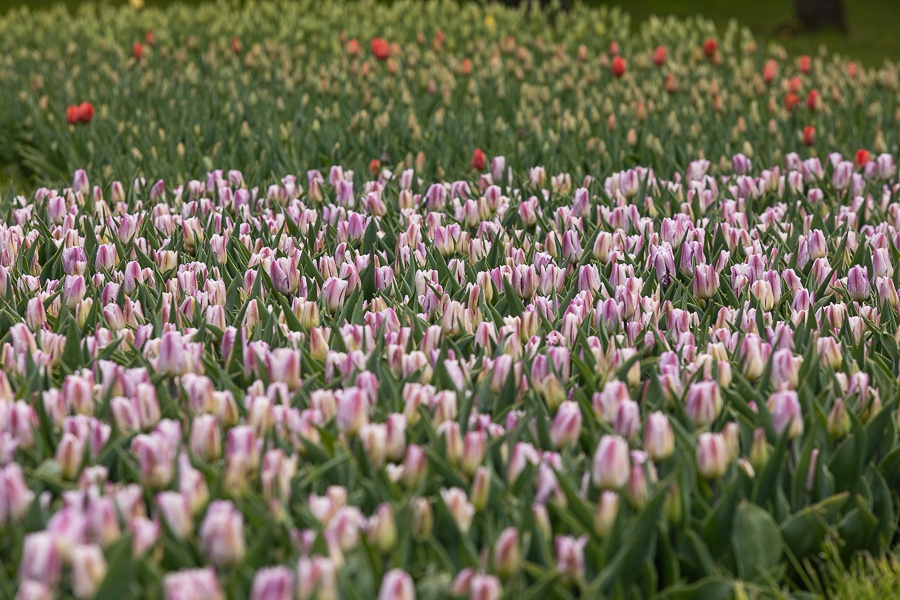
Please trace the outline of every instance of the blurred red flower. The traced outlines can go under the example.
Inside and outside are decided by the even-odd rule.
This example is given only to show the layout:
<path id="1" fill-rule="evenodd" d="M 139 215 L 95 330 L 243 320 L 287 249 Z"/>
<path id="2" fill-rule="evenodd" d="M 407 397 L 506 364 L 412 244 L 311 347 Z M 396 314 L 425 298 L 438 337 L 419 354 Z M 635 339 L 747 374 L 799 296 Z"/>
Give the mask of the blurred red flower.
<path id="1" fill-rule="evenodd" d="M 132 49 L 132 54 L 135 59 L 139 60 L 142 58 L 144 50 L 143 45 L 139 42 L 134 42 Z"/>
<path id="2" fill-rule="evenodd" d="M 347 42 L 346 46 L 348 54 L 352 56 L 357 56 L 360 51 L 360 45 L 358 41 L 354 38 Z"/>
<path id="3" fill-rule="evenodd" d="M 867 163 L 871 161 L 871 155 L 869 151 L 864 149 L 861 149 L 856 152 L 855 159 L 856 164 L 860 167 L 864 167 Z"/>
<path id="4" fill-rule="evenodd" d="M 666 60 L 667 56 L 667 49 L 663 46 L 659 46 L 654 50 L 653 57 L 654 62 L 658 67 L 664 64 Z"/>
<path id="5" fill-rule="evenodd" d="M 371 42 L 371 48 L 372 52 L 377 59 L 383 61 L 389 58 L 391 51 L 388 42 L 382 38 L 374 38 Z"/>
<path id="6" fill-rule="evenodd" d="M 811 89 L 807 97 L 807 106 L 810 110 L 815 111 L 817 110 L 817 104 L 819 93 L 816 89 Z"/>
<path id="7" fill-rule="evenodd" d="M 815 127 L 811 126 L 807 126 L 804 130 L 803 135 L 803 142 L 805 146 L 811 146 L 815 144 L 816 138 L 816 131 Z"/>
<path id="8" fill-rule="evenodd" d="M 799 58 L 799 69 L 802 73 L 806 74 L 810 72 L 811 68 L 811 59 L 809 55 L 804 55 Z"/>
<path id="9" fill-rule="evenodd" d="M 381 162 L 377 159 L 371 159 L 369 166 L 369 170 L 372 176 L 377 176 L 379 172 L 381 167 Z"/>
<path id="10" fill-rule="evenodd" d="M 87 102 L 82 102 L 77 108 L 78 122 L 83 123 L 88 123 L 91 121 L 94 114 L 94 108 L 91 103 Z"/>
<path id="11" fill-rule="evenodd" d="M 717 44 L 716 40 L 712 38 L 708 38 L 703 45 L 703 52 L 707 58 L 712 58 L 715 54 L 717 50 Z"/>
<path id="12" fill-rule="evenodd" d="M 66 117 L 67 123 L 71 125 L 78 123 L 78 106 L 72 105 L 67 107 L 66 112 Z"/>
<path id="13" fill-rule="evenodd" d="M 793 110 L 800 104 L 800 99 L 798 95 L 792 92 L 788 92 L 785 96 L 784 103 L 785 108 L 789 111 Z"/>
<path id="14" fill-rule="evenodd" d="M 483 171 L 486 166 L 486 158 L 484 153 L 480 148 L 476 148 L 472 156 L 471 160 L 470 165 L 473 170 L 479 171 Z"/>
<path id="15" fill-rule="evenodd" d="M 622 76 L 626 71 L 626 62 L 621 56 L 617 56 L 613 59 L 611 67 L 613 75 L 618 78 Z"/>

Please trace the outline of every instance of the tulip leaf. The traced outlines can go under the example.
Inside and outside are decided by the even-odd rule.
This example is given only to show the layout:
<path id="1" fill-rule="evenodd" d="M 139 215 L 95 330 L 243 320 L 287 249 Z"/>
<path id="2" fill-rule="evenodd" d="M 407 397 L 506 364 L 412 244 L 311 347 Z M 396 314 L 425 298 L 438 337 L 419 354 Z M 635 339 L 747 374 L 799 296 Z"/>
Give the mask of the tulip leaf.
<path id="1" fill-rule="evenodd" d="M 736 560 L 738 576 L 746 580 L 761 582 L 769 580 L 781 561 L 782 552 L 781 543 L 781 533 L 770 513 L 752 503 L 744 502 L 739 505 L 735 517 L 734 532 L 731 538 L 732 550 Z"/>
<path id="2" fill-rule="evenodd" d="M 692 600 L 698 598 L 705 600 L 727 600 L 733 597 L 734 583 L 728 579 L 718 576 L 710 576 L 690 584 L 677 584 L 668 588 L 659 596 L 659 600 Z"/>
<path id="3" fill-rule="evenodd" d="M 106 577 L 94 596 L 95 600 L 120 600 L 134 596 L 130 591 L 131 586 L 135 579 L 136 565 L 132 555 L 131 540 L 131 535 L 123 535 L 104 552 L 108 558 L 108 568 Z"/>

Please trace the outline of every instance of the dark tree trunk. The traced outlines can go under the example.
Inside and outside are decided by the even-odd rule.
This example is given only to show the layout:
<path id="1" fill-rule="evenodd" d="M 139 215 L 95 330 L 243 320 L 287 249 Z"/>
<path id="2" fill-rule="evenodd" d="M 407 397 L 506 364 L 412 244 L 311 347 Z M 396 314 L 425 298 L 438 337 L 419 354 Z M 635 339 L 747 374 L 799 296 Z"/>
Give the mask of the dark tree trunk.
<path id="1" fill-rule="evenodd" d="M 833 27 L 846 34 L 847 28 L 843 0 L 794 0 L 795 16 L 805 29 L 812 30 Z"/>

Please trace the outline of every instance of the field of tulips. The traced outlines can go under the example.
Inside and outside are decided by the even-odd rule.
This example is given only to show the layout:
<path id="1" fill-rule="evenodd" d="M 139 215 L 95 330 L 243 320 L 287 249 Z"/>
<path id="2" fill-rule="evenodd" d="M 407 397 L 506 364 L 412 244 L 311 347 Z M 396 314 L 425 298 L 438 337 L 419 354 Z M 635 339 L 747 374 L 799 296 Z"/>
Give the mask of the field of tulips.
<path id="1" fill-rule="evenodd" d="M 870 71 L 834 56 L 788 58 L 776 47 L 764 51 L 735 26 L 722 34 L 703 21 L 651 21 L 633 35 L 621 14 L 583 7 L 554 16 L 446 3 L 343 4 L 260 1 L 239 9 L 218 3 L 191 9 L 13 13 L 0 20 L 0 164 L 15 182 L 0 206 L 0 598 L 332 599 L 801 598 L 832 590 L 835 567 L 894 547 L 900 516 L 900 271 L 897 65 Z"/>

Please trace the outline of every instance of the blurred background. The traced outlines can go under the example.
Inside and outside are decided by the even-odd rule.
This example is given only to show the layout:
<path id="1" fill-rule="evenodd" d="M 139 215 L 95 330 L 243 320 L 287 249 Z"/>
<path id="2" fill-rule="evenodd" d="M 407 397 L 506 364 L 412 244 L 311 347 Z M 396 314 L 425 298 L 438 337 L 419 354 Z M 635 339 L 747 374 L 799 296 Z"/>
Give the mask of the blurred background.
<path id="1" fill-rule="evenodd" d="M 701 16 L 714 20 L 719 27 L 723 27 L 732 19 L 751 29 L 758 40 L 782 43 L 791 54 L 815 54 L 823 44 L 831 51 L 856 59 L 869 66 L 878 66 L 886 59 L 900 61 L 900 0 L 632 0 L 581 0 L 584 4 L 617 7 L 632 15 L 632 28 L 653 15 L 661 17 L 671 15 L 680 17 Z M 84 2 L 77 0 L 0 0 L 0 12 L 23 9 L 34 10 L 63 3 L 72 11 Z M 99 0 L 99 4 L 119 5 L 129 3 L 150 6 L 164 6 L 177 3 L 198 3 L 204 0 Z M 531 0 L 502 0 L 504 4 L 529 4 Z M 574 4 L 572 0 L 555 0 L 556 7 Z M 552 4 L 546 0 L 540 0 L 540 4 Z M 240 5 L 244 0 L 234 0 Z"/>

